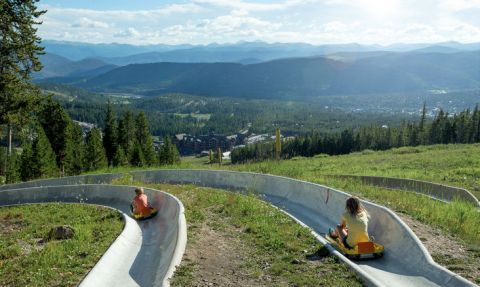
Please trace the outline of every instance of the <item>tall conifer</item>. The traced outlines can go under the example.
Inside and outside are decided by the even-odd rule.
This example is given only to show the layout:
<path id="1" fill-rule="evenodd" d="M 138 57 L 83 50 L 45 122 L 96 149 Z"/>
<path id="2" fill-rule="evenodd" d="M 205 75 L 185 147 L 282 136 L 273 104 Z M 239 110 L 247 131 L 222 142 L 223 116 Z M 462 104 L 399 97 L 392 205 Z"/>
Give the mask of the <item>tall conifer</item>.
<path id="1" fill-rule="evenodd" d="M 126 111 L 123 116 L 119 122 L 118 127 L 118 144 L 122 147 L 126 157 L 130 161 L 131 161 L 134 150 L 136 134 L 135 127 L 135 123 L 133 115 L 130 111 Z"/>
<path id="2" fill-rule="evenodd" d="M 36 130 L 37 136 L 33 142 L 32 147 L 33 156 L 32 161 L 32 168 L 34 172 L 35 178 L 58 177 L 58 167 L 57 167 L 55 154 L 47 137 L 43 129 L 40 125 L 36 125 Z"/>
<path id="3" fill-rule="evenodd" d="M 136 139 L 139 146 L 142 152 L 145 162 L 145 164 L 150 166 L 157 163 L 157 159 L 154 148 L 153 144 L 153 140 L 148 127 L 148 122 L 145 114 L 141 111 L 136 118 Z"/>
<path id="4" fill-rule="evenodd" d="M 9 157 L 8 156 L 7 163 L 7 169 L 5 174 L 6 178 L 6 183 L 8 184 L 17 182 L 21 180 L 20 167 L 20 160 L 15 150 L 14 149 Z"/>
<path id="5" fill-rule="evenodd" d="M 0 125 L 7 125 L 11 136 L 12 127 L 22 125 L 28 122 L 28 118 L 32 115 L 31 111 L 35 109 L 40 93 L 37 87 L 31 83 L 30 76 L 31 72 L 40 70 L 42 67 L 37 55 L 42 54 L 43 48 L 39 46 L 41 40 L 36 34 L 37 30 L 35 26 L 40 24 L 39 17 L 46 11 L 38 11 L 36 6 L 37 0 L 27 0 L 23 1 L 9 0 L 2 0 L 0 3 L 0 55 Z M 11 150 L 10 139 L 9 141 L 9 150 Z"/>
<path id="6" fill-rule="evenodd" d="M 169 165 L 178 163 L 180 160 L 180 158 L 178 150 L 169 137 L 165 137 L 163 145 L 159 148 L 159 153 L 158 151 L 159 159 L 159 163 L 162 165 Z"/>
<path id="7" fill-rule="evenodd" d="M 122 147 L 123 146 L 118 146 L 118 147 L 114 156 L 112 160 L 113 166 L 126 166 L 130 163 L 129 162 Z"/>
<path id="8" fill-rule="evenodd" d="M 66 154 L 66 148 L 68 137 L 68 130 L 72 122 L 68 115 L 62 106 L 58 103 L 49 98 L 42 103 L 38 115 L 38 119 L 47 137 L 56 156 L 56 162 L 62 172 L 64 171 L 64 162 Z"/>
<path id="9" fill-rule="evenodd" d="M 101 134 L 97 128 L 92 128 L 87 134 L 86 140 L 85 159 L 85 170 L 90 171 L 107 167 L 108 164 L 104 148 L 102 143 Z"/>
<path id="10" fill-rule="evenodd" d="M 66 175 L 77 175 L 81 173 L 83 169 L 84 158 L 85 152 L 85 144 L 81 127 L 77 124 L 73 123 L 68 127 L 67 133 L 66 146 L 65 159 L 64 163 Z"/>
<path id="11" fill-rule="evenodd" d="M 36 175 L 33 156 L 33 152 L 32 145 L 30 142 L 26 141 L 22 144 L 22 152 L 19 159 L 18 168 L 19 175 L 21 180 L 24 181 L 28 181 L 34 179 Z"/>
<path id="12" fill-rule="evenodd" d="M 146 162 L 145 163 L 145 158 L 141 147 L 139 143 L 136 140 L 135 146 L 134 144 L 133 151 L 131 160 L 131 164 L 134 166 L 140 167 L 145 166 Z"/>
<path id="13" fill-rule="evenodd" d="M 107 107 L 105 119 L 104 123 L 103 138 L 103 145 L 105 149 L 107 158 L 109 165 L 113 165 L 113 158 L 116 153 L 117 145 L 117 126 L 116 119 L 111 102 L 109 100 Z"/>

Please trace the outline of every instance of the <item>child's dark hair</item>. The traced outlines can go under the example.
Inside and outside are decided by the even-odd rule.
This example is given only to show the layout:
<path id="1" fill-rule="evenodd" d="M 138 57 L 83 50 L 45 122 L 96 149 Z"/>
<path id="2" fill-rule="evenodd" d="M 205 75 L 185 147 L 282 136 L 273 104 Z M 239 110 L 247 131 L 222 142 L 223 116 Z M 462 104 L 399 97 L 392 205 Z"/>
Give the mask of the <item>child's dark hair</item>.
<path id="1" fill-rule="evenodd" d="M 349 215 L 355 216 L 365 210 L 359 199 L 356 197 L 351 197 L 347 199 L 346 204 L 346 210 L 351 214 Z"/>

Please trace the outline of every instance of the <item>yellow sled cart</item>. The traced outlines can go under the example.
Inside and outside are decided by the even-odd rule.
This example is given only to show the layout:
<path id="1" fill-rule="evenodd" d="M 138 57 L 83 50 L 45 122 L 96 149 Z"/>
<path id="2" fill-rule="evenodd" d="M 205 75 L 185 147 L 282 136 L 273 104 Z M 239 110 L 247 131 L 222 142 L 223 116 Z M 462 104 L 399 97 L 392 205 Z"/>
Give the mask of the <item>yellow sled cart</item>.
<path id="1" fill-rule="evenodd" d="M 146 215 L 138 214 L 133 213 L 133 208 L 130 210 L 132 210 L 131 215 L 134 219 L 139 220 L 145 220 L 153 217 L 157 215 L 158 211 L 156 208 L 151 208 L 150 214 Z"/>
<path id="2" fill-rule="evenodd" d="M 350 259 L 366 259 L 379 258 L 383 256 L 384 250 L 384 246 L 377 243 L 371 241 L 365 242 L 359 242 L 354 248 L 350 249 L 346 248 L 339 240 L 333 238 L 328 234 L 325 236 L 327 240 L 331 245 L 345 256 Z"/>

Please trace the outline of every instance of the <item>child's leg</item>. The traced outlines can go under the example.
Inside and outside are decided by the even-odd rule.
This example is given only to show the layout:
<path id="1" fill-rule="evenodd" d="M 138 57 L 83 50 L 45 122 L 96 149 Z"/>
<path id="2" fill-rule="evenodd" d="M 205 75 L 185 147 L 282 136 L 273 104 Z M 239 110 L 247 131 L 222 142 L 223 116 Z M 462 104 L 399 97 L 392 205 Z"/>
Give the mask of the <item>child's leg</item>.
<path id="1" fill-rule="evenodd" d="M 347 237 L 347 233 L 348 234 L 346 229 L 340 224 L 339 223 L 336 227 L 336 232 L 340 237 L 343 241 L 343 238 Z"/>

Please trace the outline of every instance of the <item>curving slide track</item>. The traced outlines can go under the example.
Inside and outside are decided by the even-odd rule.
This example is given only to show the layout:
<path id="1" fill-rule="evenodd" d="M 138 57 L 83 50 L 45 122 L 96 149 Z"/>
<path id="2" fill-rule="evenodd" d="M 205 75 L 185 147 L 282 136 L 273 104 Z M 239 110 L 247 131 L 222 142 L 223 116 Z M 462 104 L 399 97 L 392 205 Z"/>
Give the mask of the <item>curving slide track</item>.
<path id="1" fill-rule="evenodd" d="M 150 221 L 137 222 L 126 216 L 126 228 L 83 281 L 82 286 L 118 285 L 123 286 L 157 286 L 168 285 L 168 278 L 172 275 L 175 265 L 179 263 L 185 247 L 186 231 L 182 204 L 172 196 L 158 191 L 147 189 L 150 198 L 154 198 L 154 205 L 160 209 L 159 215 Z M 131 172 L 133 181 L 151 183 L 188 183 L 237 191 L 255 192 L 265 200 L 282 209 L 299 222 L 308 226 L 322 243 L 326 243 L 323 237 L 319 235 L 325 233 L 329 226 L 333 226 L 341 216 L 348 194 L 325 186 L 278 176 L 226 171 L 194 170 L 158 170 Z M 371 215 L 369 231 L 386 249 L 384 257 L 377 260 L 357 262 L 349 261 L 336 251 L 331 251 L 355 269 L 368 286 L 475 286 L 474 284 L 435 263 L 420 241 L 406 225 L 390 209 L 368 202 L 363 202 Z M 132 187 L 106 185 L 114 179 L 122 176 L 122 174 L 107 174 L 103 175 L 92 175 L 43 180 L 4 186 L 0 186 L 0 205 L 52 201 L 81 202 L 105 205 L 125 211 L 132 197 Z"/>

